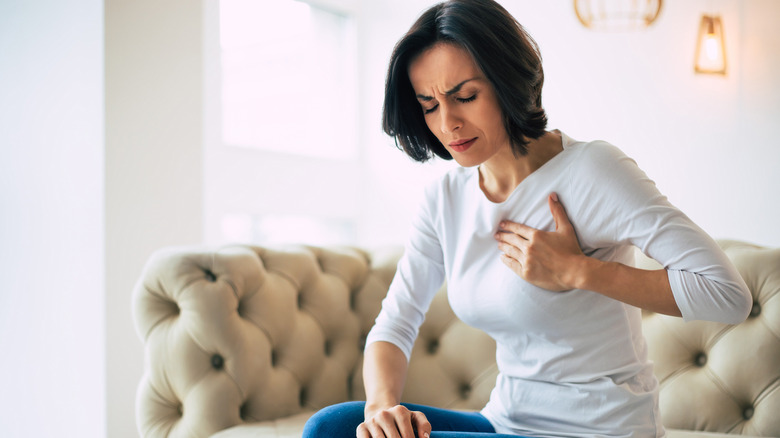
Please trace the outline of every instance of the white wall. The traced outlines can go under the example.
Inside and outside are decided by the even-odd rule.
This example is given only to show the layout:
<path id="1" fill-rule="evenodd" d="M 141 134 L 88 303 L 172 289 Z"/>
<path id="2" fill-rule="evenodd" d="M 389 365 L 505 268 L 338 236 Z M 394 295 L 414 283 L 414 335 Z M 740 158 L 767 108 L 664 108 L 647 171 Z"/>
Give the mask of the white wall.
<path id="1" fill-rule="evenodd" d="M 131 316 L 131 293 L 145 263 L 152 252 L 164 246 L 201 243 L 203 235 L 203 70 L 202 5 L 188 0 L 106 0 L 105 4 L 106 156 L 106 312 L 107 409 L 108 437 L 117 438 L 137 437 L 134 413 L 135 391 L 143 371 L 143 347 L 135 332 Z"/>
<path id="2" fill-rule="evenodd" d="M 772 131 L 780 117 L 780 82 L 776 79 L 780 66 L 780 30 L 773 22 L 780 14 L 780 2 L 772 0 L 729 0 L 665 2 L 659 20 L 647 31 L 630 33 L 598 33 L 587 30 L 578 23 L 570 1 L 506 1 L 502 2 L 540 44 L 546 73 L 544 103 L 550 118 L 550 128 L 558 128 L 579 139 L 605 139 L 619 146 L 636 160 L 669 198 L 715 238 L 734 238 L 780 247 L 780 229 L 775 224 L 780 211 L 780 147 Z M 379 128 L 385 70 L 393 44 L 400 38 L 420 12 L 436 2 L 424 0 L 375 0 L 361 11 L 363 131 L 360 138 L 367 149 L 366 189 L 363 196 L 361 241 L 368 243 L 396 242 L 402 239 L 420 194 L 419 188 L 447 168 L 446 164 L 415 165 L 394 150 Z M 723 16 L 730 68 L 727 77 L 696 75 L 693 71 L 695 39 L 702 12 L 717 11 Z"/>
<path id="3" fill-rule="evenodd" d="M 3 0 L 0 4 L 0 184 L 0 290 L 0 406 L 0 437 L 105 437 L 105 381 L 103 177 L 103 6 L 100 0 Z"/>

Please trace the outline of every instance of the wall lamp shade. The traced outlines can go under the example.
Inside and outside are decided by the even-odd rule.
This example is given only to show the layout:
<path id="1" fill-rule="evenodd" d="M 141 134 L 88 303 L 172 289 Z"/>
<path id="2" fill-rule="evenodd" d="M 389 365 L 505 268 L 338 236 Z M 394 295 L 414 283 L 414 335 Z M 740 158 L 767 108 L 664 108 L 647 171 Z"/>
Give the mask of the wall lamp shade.
<path id="1" fill-rule="evenodd" d="M 663 0 L 574 0 L 574 9 L 579 20 L 585 27 L 595 30 L 618 31 L 644 29 L 651 25 L 659 15 Z"/>
<path id="2" fill-rule="evenodd" d="M 727 66 L 724 37 L 723 29 L 721 20 L 719 16 L 713 16 L 703 15 L 698 34 L 695 58 L 695 72 L 699 73 L 720 74 L 725 75 Z"/>

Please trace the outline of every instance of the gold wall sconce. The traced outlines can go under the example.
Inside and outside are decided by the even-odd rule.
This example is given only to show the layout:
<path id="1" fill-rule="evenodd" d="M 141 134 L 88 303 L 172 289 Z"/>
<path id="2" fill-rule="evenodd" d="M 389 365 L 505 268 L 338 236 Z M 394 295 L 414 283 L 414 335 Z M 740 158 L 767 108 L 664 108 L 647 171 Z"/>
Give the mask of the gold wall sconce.
<path id="1" fill-rule="evenodd" d="M 722 22 L 719 16 L 704 15 L 701 20 L 697 39 L 695 58 L 695 73 L 719 74 L 725 75 L 727 67 L 724 36 Z"/>
<path id="2" fill-rule="evenodd" d="M 585 27 L 595 30 L 615 31 L 638 30 L 649 27 L 657 18 L 661 10 L 662 0 L 574 0 L 574 9 L 579 20 Z"/>

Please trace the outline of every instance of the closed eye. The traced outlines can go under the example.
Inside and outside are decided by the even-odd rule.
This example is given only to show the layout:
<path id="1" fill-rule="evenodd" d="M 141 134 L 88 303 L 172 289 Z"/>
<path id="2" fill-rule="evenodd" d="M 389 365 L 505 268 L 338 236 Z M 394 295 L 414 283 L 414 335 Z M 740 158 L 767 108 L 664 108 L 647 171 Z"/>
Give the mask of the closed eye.
<path id="1" fill-rule="evenodd" d="M 455 100 L 460 103 L 467 103 L 471 102 L 475 100 L 477 96 L 477 94 L 472 95 L 472 96 L 464 98 L 460 98 L 456 97 Z M 430 108 L 424 109 L 424 114 L 429 114 L 433 112 L 437 109 L 439 105 L 437 104 Z"/>

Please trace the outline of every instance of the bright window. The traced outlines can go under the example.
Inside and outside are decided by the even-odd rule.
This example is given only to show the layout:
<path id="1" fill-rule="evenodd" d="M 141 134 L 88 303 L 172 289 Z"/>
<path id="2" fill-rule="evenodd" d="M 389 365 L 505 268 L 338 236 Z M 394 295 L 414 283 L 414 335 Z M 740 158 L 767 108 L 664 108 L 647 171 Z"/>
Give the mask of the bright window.
<path id="1" fill-rule="evenodd" d="M 335 159 L 354 159 L 356 155 L 356 120 L 355 39 L 351 20 L 347 17 L 294 0 L 259 1 L 255 0 L 220 0 L 220 15 L 222 139 L 224 144 L 294 154 Z"/>
<path id="2" fill-rule="evenodd" d="M 225 242 L 260 242 L 265 245 L 292 243 L 301 243 L 318 246 L 352 244 L 356 241 L 356 228 L 354 222 L 346 219 L 338 219 L 296 215 L 292 214 L 269 214 L 258 217 L 246 214 L 225 214 L 222 219 L 222 231 Z"/>
<path id="3" fill-rule="evenodd" d="M 353 9 L 343 8 L 336 12 L 303 1 L 287 0 L 208 0 L 206 4 L 206 101 L 205 193 L 206 241 L 212 243 L 235 242 L 265 244 L 290 243 L 323 244 L 350 244 L 355 243 L 362 172 L 361 156 L 358 152 L 358 112 L 357 47 Z"/>

